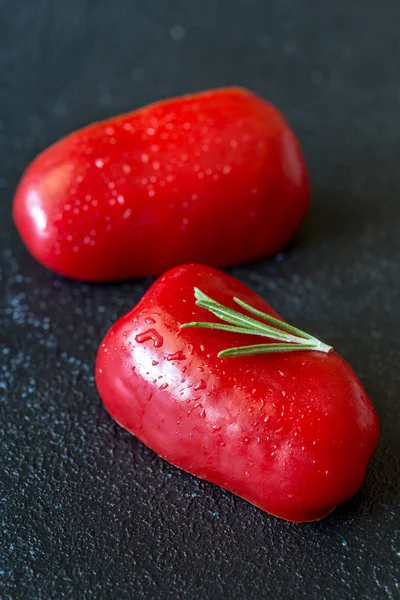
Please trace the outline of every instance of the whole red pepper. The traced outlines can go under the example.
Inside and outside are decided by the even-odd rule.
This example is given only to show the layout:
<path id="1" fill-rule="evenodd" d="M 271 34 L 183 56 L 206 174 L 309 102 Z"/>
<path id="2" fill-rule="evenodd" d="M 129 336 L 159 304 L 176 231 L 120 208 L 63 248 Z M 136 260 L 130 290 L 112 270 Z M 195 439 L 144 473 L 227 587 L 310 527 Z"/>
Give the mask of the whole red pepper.
<path id="1" fill-rule="evenodd" d="M 299 522 L 321 519 L 358 490 L 364 478 L 367 466 L 378 440 L 380 423 L 364 388 L 348 363 L 330 348 L 313 337 L 284 323 L 265 301 L 234 278 L 208 267 L 189 265 L 173 269 L 156 281 L 136 307 L 118 321 L 106 335 L 99 349 L 96 368 L 97 387 L 107 409 L 116 421 L 169 462 L 195 475 L 224 487 L 266 511 L 281 518 Z"/>
<path id="2" fill-rule="evenodd" d="M 285 246 L 302 222 L 309 204 L 309 185 L 305 163 L 295 136 L 279 111 L 258 96 L 239 88 L 227 88 L 164 101 L 85 127 L 53 145 L 36 158 L 24 174 L 15 196 L 13 208 L 14 219 L 21 236 L 30 252 L 44 265 L 63 275 L 83 280 L 104 281 L 159 274 L 173 266 L 192 261 L 221 266 L 236 264 L 277 252 Z"/>

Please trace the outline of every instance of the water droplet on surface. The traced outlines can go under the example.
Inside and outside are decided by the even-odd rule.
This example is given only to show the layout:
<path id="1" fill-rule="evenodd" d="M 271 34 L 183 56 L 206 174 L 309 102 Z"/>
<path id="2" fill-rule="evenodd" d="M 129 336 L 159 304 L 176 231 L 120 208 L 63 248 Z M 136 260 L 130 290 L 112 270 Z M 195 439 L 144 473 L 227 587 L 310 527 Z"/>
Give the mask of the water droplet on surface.
<path id="1" fill-rule="evenodd" d="M 96 159 L 95 164 L 96 167 L 100 169 L 103 168 L 104 164 L 103 160 L 99 159 Z"/>
<path id="2" fill-rule="evenodd" d="M 167 356 L 167 360 L 170 361 L 176 360 L 180 361 L 181 360 L 185 360 L 186 357 L 182 351 L 178 351 L 170 355 L 169 353 Z"/>
<path id="3" fill-rule="evenodd" d="M 203 419 L 206 417 L 206 412 L 204 408 L 203 408 L 199 414 L 199 417 Z"/>
<path id="4" fill-rule="evenodd" d="M 168 383 L 164 383 L 160 385 L 159 388 L 160 390 L 164 390 L 168 388 Z"/>
<path id="5" fill-rule="evenodd" d="M 152 366 L 155 366 L 159 364 L 159 362 L 155 360 L 152 360 Z"/>
<path id="6" fill-rule="evenodd" d="M 137 335 L 136 334 L 135 340 L 139 343 L 143 343 L 149 341 L 153 341 L 154 347 L 161 347 L 163 343 L 163 337 L 153 328 L 150 329 Z"/>
<path id="7" fill-rule="evenodd" d="M 150 317 L 146 317 L 145 320 L 146 324 L 155 324 L 155 322 L 156 322 L 154 318 Z"/>
<path id="8" fill-rule="evenodd" d="M 194 387 L 193 389 L 196 391 L 201 390 L 206 388 L 206 383 L 202 378 Z"/>

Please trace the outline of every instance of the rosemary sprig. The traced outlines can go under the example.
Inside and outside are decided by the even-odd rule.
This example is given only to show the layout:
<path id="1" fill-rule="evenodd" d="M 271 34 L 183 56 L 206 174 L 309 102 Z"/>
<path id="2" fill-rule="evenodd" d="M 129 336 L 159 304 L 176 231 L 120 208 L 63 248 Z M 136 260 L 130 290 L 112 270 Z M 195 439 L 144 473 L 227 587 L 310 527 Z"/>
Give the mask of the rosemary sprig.
<path id="1" fill-rule="evenodd" d="M 245 356 L 268 353 L 287 352 L 312 350 L 328 353 L 333 349 L 311 335 L 299 329 L 256 309 L 238 298 L 234 297 L 234 302 L 249 313 L 258 317 L 264 322 L 229 308 L 219 303 L 202 292 L 197 288 L 193 288 L 197 306 L 207 310 L 227 324 L 215 322 L 194 322 L 182 324 L 180 328 L 204 328 L 228 331 L 236 333 L 248 334 L 266 337 L 279 343 L 258 344 L 225 349 L 217 355 L 222 358 Z"/>

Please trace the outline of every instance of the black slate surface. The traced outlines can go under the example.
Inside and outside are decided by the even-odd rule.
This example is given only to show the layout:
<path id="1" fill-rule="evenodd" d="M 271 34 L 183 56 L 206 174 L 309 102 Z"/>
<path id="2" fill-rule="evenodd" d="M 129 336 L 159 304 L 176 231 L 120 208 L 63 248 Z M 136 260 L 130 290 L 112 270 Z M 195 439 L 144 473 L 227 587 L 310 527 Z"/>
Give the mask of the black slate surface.
<path id="1" fill-rule="evenodd" d="M 1 508 L 0 595 L 2 599 L 247 599 L 259 598 L 372 599 L 399 597 L 400 542 L 399 538 L 400 418 L 400 167 L 399 3 L 395 0 L 310 1 L 294 0 L 190 0 L 0 1 L 0 230 L 1 290 L 0 321 Z M 353 365 L 374 401 L 382 423 L 381 441 L 360 493 L 323 522 L 296 526 L 269 516 L 232 495 L 173 468 L 115 425 L 103 410 L 94 385 L 93 367 L 97 346 L 109 326 L 141 297 L 150 279 L 116 285 L 84 285 L 60 278 L 44 270 L 27 254 L 12 225 L 10 210 L 14 189 L 24 167 L 42 149 L 74 128 L 165 96 L 234 83 L 242 84 L 270 99 L 284 111 L 303 143 L 313 182 L 313 207 L 295 245 L 282 255 L 231 271 L 264 296 L 290 321 L 333 344 Z"/>

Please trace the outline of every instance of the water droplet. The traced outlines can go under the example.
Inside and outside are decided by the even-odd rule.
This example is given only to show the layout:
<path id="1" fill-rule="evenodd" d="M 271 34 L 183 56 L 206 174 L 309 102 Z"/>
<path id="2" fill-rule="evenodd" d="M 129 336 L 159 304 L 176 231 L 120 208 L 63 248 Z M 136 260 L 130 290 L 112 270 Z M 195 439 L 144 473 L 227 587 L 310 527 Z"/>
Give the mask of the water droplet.
<path id="1" fill-rule="evenodd" d="M 164 390 L 168 388 L 168 383 L 164 383 L 160 385 L 159 388 L 160 390 Z"/>
<path id="2" fill-rule="evenodd" d="M 103 160 L 99 159 L 96 159 L 95 164 L 96 167 L 100 169 L 103 168 L 104 164 Z"/>
<path id="3" fill-rule="evenodd" d="M 141 155 L 141 159 L 143 163 L 148 163 L 149 159 L 149 158 L 148 154 L 144 153 Z"/>
<path id="4" fill-rule="evenodd" d="M 170 355 L 169 353 L 167 356 L 167 360 L 170 361 L 176 360 L 180 361 L 181 360 L 185 360 L 186 357 L 182 351 L 178 351 Z"/>
<path id="5" fill-rule="evenodd" d="M 199 417 L 203 419 L 206 417 L 206 412 L 204 408 L 203 408 L 199 414 Z"/>
<path id="6" fill-rule="evenodd" d="M 152 360 L 152 366 L 155 366 L 159 364 L 159 362 L 155 360 Z"/>
<path id="7" fill-rule="evenodd" d="M 155 322 L 156 322 L 154 318 L 150 317 L 146 317 L 145 320 L 146 324 L 155 324 Z"/>
<path id="8" fill-rule="evenodd" d="M 163 337 L 153 328 L 150 329 L 137 335 L 136 334 L 135 340 L 139 343 L 143 343 L 152 340 L 154 344 L 154 347 L 161 347 L 163 343 Z"/>
<path id="9" fill-rule="evenodd" d="M 193 389 L 196 391 L 201 390 L 206 388 L 206 383 L 202 378 L 194 387 Z"/>
<path id="10" fill-rule="evenodd" d="M 123 214 L 123 219 L 125 219 L 129 218 L 132 212 L 131 209 L 126 209 Z"/>

